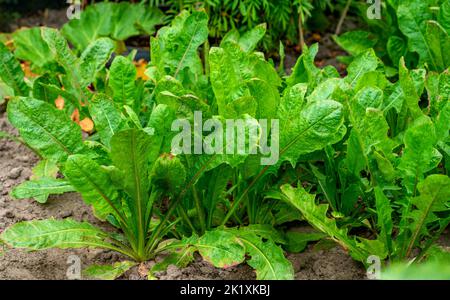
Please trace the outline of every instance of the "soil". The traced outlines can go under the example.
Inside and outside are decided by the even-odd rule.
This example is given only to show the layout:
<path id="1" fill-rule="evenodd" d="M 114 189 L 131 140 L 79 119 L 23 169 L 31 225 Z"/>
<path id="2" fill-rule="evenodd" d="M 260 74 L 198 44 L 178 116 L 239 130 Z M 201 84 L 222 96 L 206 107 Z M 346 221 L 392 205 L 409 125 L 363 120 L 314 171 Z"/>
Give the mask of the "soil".
<path id="1" fill-rule="evenodd" d="M 38 162 L 37 156 L 23 145 L 16 142 L 0 138 L 0 232 L 4 231 L 7 227 L 20 221 L 51 218 L 61 219 L 69 217 L 79 221 L 88 221 L 98 226 L 108 229 L 108 224 L 102 223 L 94 218 L 89 207 L 85 205 L 79 195 L 73 193 L 69 193 L 59 196 L 51 196 L 46 204 L 40 204 L 32 200 L 14 200 L 8 195 L 12 188 L 31 177 L 31 168 Z M 68 268 L 72 265 L 71 256 L 75 255 L 79 258 L 83 268 L 93 264 L 111 264 L 125 258 L 111 251 L 94 249 L 81 249 L 69 250 L 53 249 L 30 252 L 18 249 L 5 249 L 4 254 L 0 258 L 0 279 L 67 279 Z M 341 248 L 335 247 L 330 249 L 320 250 L 311 245 L 303 253 L 286 255 L 292 262 L 294 267 L 296 279 L 364 279 L 364 271 L 360 265 L 352 260 Z M 197 256 L 195 261 L 185 269 L 179 269 L 171 265 L 166 272 L 156 274 L 158 279 L 191 279 L 195 280 L 216 279 L 242 280 L 255 279 L 255 272 L 248 265 L 241 265 L 224 270 L 215 268 Z M 120 279 L 145 279 L 142 270 L 148 269 L 154 262 L 148 262 L 125 273 Z M 17 133 L 8 122 L 5 113 L 0 109 L 0 130 L 16 135 Z"/>

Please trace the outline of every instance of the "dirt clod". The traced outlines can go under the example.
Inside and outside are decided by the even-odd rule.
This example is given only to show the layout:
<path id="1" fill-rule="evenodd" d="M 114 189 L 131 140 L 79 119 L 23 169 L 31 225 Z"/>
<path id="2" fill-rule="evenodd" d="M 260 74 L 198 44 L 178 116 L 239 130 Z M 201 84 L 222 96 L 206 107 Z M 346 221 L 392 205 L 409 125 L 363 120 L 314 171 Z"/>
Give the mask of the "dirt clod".
<path id="1" fill-rule="evenodd" d="M 8 178 L 13 179 L 17 179 L 21 176 L 23 169 L 21 167 L 18 167 L 11 169 L 9 173 L 8 174 Z"/>

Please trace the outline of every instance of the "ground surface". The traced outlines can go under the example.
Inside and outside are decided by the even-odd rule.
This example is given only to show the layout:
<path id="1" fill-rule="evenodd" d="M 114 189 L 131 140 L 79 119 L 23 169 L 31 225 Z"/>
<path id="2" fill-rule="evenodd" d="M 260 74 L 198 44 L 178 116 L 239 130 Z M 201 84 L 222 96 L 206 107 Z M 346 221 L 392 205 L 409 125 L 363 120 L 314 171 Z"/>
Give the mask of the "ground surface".
<path id="1" fill-rule="evenodd" d="M 0 139 L 0 232 L 11 225 L 24 220 L 43 219 L 52 217 L 60 219 L 69 217 L 80 221 L 85 220 L 105 228 L 109 227 L 97 221 L 78 195 L 72 193 L 50 198 L 47 204 L 43 205 L 30 200 L 13 200 L 9 195 L 10 189 L 29 178 L 31 174 L 31 169 L 38 161 L 37 156 L 24 146 L 12 141 Z M 110 264 L 123 258 L 110 251 L 91 249 L 65 250 L 54 249 L 34 252 L 30 252 L 14 249 L 6 249 L 5 253 L 0 258 L 0 279 L 67 279 L 66 273 L 71 265 L 71 254 L 79 257 L 83 268 L 92 264 Z M 292 261 L 297 279 L 364 279 L 364 270 L 341 249 L 336 247 L 328 250 L 320 250 L 316 247 L 310 246 L 305 252 L 298 254 L 288 254 L 288 258 Z M 216 269 L 198 257 L 194 263 L 182 270 L 172 266 L 165 272 L 157 274 L 160 279 L 255 279 L 255 274 L 249 266 L 242 265 L 225 270 Z M 132 269 L 123 276 L 124 279 L 144 279 L 140 274 L 153 263 L 149 261 L 146 265 Z M 15 134 L 16 132 L 7 121 L 5 113 L 0 112 L 0 130 Z"/>

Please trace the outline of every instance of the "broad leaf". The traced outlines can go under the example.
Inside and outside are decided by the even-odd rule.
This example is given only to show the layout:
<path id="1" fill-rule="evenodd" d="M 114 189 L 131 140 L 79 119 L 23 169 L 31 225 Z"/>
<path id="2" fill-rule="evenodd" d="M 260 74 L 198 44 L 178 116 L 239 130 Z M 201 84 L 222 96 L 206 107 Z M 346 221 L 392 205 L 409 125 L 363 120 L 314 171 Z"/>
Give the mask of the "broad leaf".
<path id="1" fill-rule="evenodd" d="M 74 192 L 75 190 L 70 183 L 65 180 L 56 179 L 48 178 L 42 178 L 35 180 L 27 181 L 14 188 L 11 193 L 12 197 L 16 199 L 21 199 L 34 198 L 41 203 L 46 203 L 48 195 L 53 194 L 62 194 L 68 192 Z"/>
<path id="2" fill-rule="evenodd" d="M 82 140 L 81 130 L 79 126 L 70 120 L 63 111 L 59 111 L 48 103 L 31 98 L 15 98 L 8 104 L 8 116 L 10 121 L 19 131 L 22 137 L 29 146 L 39 152 L 43 157 L 60 163 L 65 161 L 69 155 L 83 152 L 85 149 Z"/>
<path id="3" fill-rule="evenodd" d="M 120 211 L 122 206 L 118 197 L 118 193 L 106 170 L 101 167 L 94 161 L 83 155 L 74 155 L 69 157 L 65 165 L 64 174 L 70 182 L 73 187 L 82 195 L 84 201 L 93 207 L 95 215 L 102 220 L 105 220 L 108 215 L 112 214 L 117 217 L 121 214 L 117 213 Z"/>
<path id="4" fill-rule="evenodd" d="M 93 279 L 108 280 L 113 280 L 123 275 L 127 271 L 136 265 L 137 263 L 129 261 L 120 261 L 122 262 L 117 262 L 111 265 L 92 265 L 83 270 L 83 275 Z"/>
<path id="5" fill-rule="evenodd" d="M 29 89 L 24 80 L 24 74 L 21 67 L 19 63 L 15 58 L 13 54 L 0 42 L 0 79 L 8 86 L 13 89 L 15 96 L 27 96 Z"/>
<path id="6" fill-rule="evenodd" d="M 108 236 L 105 232 L 86 222 L 81 223 L 70 219 L 59 220 L 50 219 L 46 220 L 36 220 L 17 223 L 9 228 L 0 235 L 0 239 L 8 245 L 17 248 L 23 248 L 33 250 L 42 250 L 52 248 L 61 248 L 61 249 L 90 247 L 108 248 L 109 244 L 105 241 Z"/>

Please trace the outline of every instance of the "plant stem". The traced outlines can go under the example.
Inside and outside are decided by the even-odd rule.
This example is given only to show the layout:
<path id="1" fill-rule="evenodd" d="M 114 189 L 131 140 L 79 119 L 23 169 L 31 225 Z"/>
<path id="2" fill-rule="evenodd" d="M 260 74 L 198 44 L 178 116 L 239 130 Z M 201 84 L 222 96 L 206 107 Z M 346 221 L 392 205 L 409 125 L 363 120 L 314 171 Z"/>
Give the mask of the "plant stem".
<path id="1" fill-rule="evenodd" d="M 197 216 L 198 216 L 201 228 L 201 233 L 203 234 L 206 230 L 205 219 L 205 215 L 201 201 L 201 200 L 198 195 L 197 189 L 196 188 L 194 184 L 192 187 L 192 192 L 196 207 L 197 212 Z"/>
<path id="2" fill-rule="evenodd" d="M 192 233 L 196 233 L 197 230 L 196 229 L 193 225 L 189 218 L 189 217 L 186 212 L 184 208 L 185 207 L 179 206 L 178 209 L 179 214 L 182 216 L 183 222 L 184 220 L 191 229 L 192 231 Z"/>
<path id="3" fill-rule="evenodd" d="M 204 59 L 204 63 L 205 75 L 209 77 L 210 72 L 209 59 L 209 55 L 210 47 L 209 40 L 207 39 L 203 47 L 204 47 L 203 49 Z"/>
<path id="4" fill-rule="evenodd" d="M 301 9 L 300 7 L 299 12 L 298 22 L 299 38 L 299 47 L 302 52 L 305 44 L 304 38 L 303 25 L 303 21 Z"/>
<path id="5" fill-rule="evenodd" d="M 352 0 L 347 0 L 346 6 L 345 6 L 341 16 L 338 23 L 335 34 L 338 35 L 340 34 L 342 27 L 344 21 L 346 17 L 351 4 Z"/>

